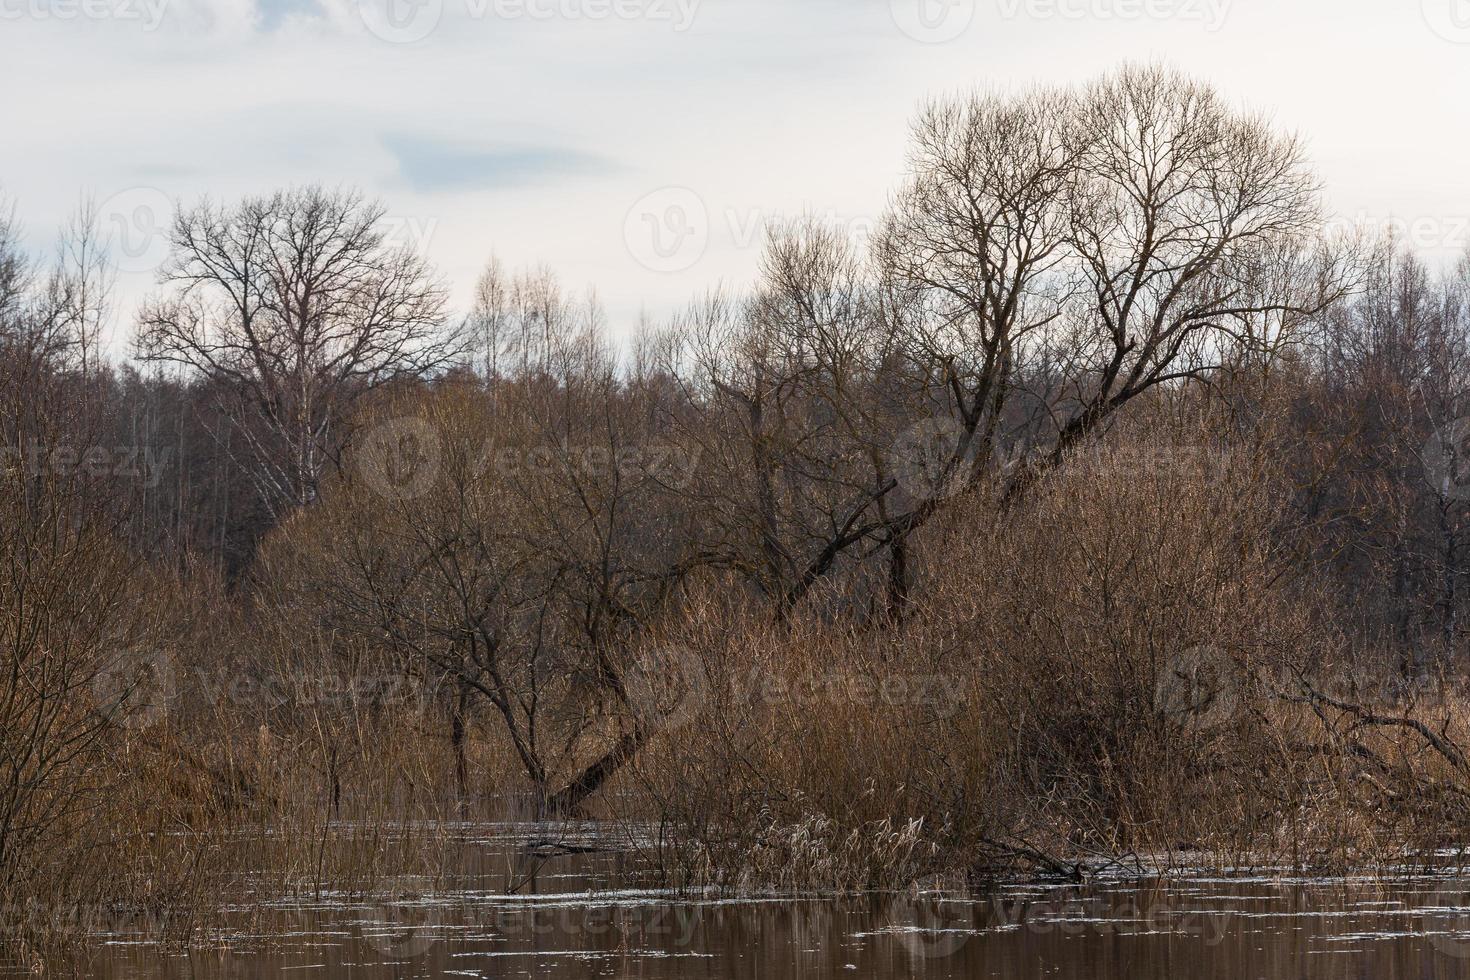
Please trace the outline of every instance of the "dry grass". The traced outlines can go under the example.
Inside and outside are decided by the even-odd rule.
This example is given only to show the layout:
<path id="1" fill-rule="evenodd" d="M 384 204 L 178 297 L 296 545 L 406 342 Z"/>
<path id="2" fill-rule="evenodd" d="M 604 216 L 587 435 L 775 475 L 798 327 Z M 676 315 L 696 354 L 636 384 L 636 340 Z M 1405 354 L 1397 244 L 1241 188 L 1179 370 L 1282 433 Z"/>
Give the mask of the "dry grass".
<path id="1" fill-rule="evenodd" d="M 671 877 L 682 882 L 836 888 L 892 887 L 926 874 L 1082 873 L 1086 866 L 1120 861 L 1139 870 L 1276 865 L 1327 868 L 1386 866 L 1457 839 L 1465 825 L 1470 775 L 1413 728 L 1302 697 L 1309 691 L 1340 690 L 1358 673 L 1333 643 L 1309 580 L 1289 578 L 1296 561 L 1279 482 L 1247 457 L 1161 447 L 1089 456 L 1053 478 L 1023 512 L 998 522 L 993 502 L 966 500 L 946 526 L 933 528 L 915 611 L 900 628 L 877 628 L 817 615 L 785 628 L 711 600 L 698 604 L 663 640 L 685 651 L 705 681 L 698 717 L 668 733 L 640 762 L 639 788 L 675 830 L 664 857 Z M 1465 700 L 1446 693 L 1436 708 L 1391 697 L 1373 707 L 1383 718 L 1422 717 L 1452 743 L 1464 730 Z"/>
<path id="2" fill-rule="evenodd" d="M 1054 475 L 1021 509 L 1006 511 L 977 491 L 925 530 L 911 611 L 901 624 L 859 614 L 836 587 L 784 622 L 715 581 L 692 593 L 626 656 L 660 668 L 636 721 L 662 731 L 594 803 L 597 816 L 656 827 L 654 854 L 673 884 L 748 890 L 888 890 L 931 875 L 970 881 L 1020 873 L 1074 874 L 1111 862 L 1146 871 L 1203 866 L 1389 867 L 1463 840 L 1470 808 L 1470 772 L 1457 754 L 1470 703 L 1449 680 L 1429 689 L 1374 691 L 1362 681 L 1393 659 L 1381 650 L 1349 654 L 1327 627 L 1334 613 L 1300 577 L 1278 481 L 1246 455 L 1178 453 L 1180 465 L 1158 466 L 1159 448 L 1088 457 Z M 91 798 L 46 857 L 49 874 L 26 881 L 23 930 L 31 949 L 74 945 L 98 917 L 128 915 L 150 922 L 159 938 L 186 943 L 221 905 L 327 892 L 373 893 L 410 874 L 431 882 L 465 863 L 449 827 L 461 817 L 514 812 L 535 795 L 492 716 L 469 717 L 466 765 L 471 801 L 461 798 L 445 692 L 384 682 L 405 675 L 388 651 L 331 632 L 310 607 L 241 601 L 195 588 L 160 601 L 158 634 L 173 652 L 176 683 L 167 716 L 139 730 L 114 726 L 83 769 Z"/>

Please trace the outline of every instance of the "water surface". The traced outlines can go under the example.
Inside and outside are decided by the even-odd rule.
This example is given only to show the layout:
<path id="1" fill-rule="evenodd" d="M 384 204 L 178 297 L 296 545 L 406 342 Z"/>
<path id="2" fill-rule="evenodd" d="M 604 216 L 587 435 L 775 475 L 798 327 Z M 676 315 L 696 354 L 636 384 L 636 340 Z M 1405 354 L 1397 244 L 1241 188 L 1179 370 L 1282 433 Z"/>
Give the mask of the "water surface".
<path id="1" fill-rule="evenodd" d="M 1470 977 L 1470 886 L 1465 881 L 1419 877 L 1319 879 L 1281 875 L 1203 876 L 1164 883 L 1101 879 L 1090 883 L 1011 886 L 987 896 L 927 892 L 845 898 L 815 895 L 675 895 L 659 886 L 625 842 L 603 838 L 595 828 L 493 824 L 460 827 L 470 859 L 463 874 L 444 882 L 396 880 L 393 898 L 372 903 L 324 893 L 281 899 L 227 914 L 221 930 L 190 951 L 160 949 L 141 929 L 118 922 L 90 939 L 89 975 L 110 980 L 141 977 L 218 978 L 281 976 L 326 980 L 416 977 L 678 978 L 919 977 L 1087 978 L 1368 978 L 1383 980 Z M 608 845 L 617 851 L 562 853 L 556 846 L 527 850 L 528 842 L 554 840 L 579 848 Z"/>

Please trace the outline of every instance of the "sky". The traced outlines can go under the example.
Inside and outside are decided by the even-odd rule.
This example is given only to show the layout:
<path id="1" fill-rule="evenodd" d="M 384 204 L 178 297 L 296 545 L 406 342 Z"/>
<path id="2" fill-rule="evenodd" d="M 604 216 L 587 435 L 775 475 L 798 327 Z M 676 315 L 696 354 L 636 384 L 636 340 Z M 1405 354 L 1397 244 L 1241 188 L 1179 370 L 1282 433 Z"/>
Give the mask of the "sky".
<path id="1" fill-rule="evenodd" d="M 126 357 L 134 305 L 153 289 L 170 211 L 207 195 L 226 201 L 296 183 L 355 187 L 385 202 L 389 241 L 423 251 L 452 285 L 456 309 L 466 309 L 477 273 L 493 252 L 509 267 L 547 265 L 574 292 L 595 288 L 615 334 L 626 335 L 644 313 L 659 321 L 712 288 L 743 288 L 755 275 L 765 225 L 806 212 L 862 240 L 903 177 L 908 126 L 921 99 L 945 93 L 1085 80 L 1128 60 L 1162 60 L 1215 84 L 1229 99 L 1304 137 L 1338 221 L 1396 228 L 1418 250 L 1445 261 L 1470 243 L 1470 0 L 0 0 L 0 193 L 15 206 L 33 248 L 44 254 L 81 198 L 97 201 L 119 271 L 109 351 Z"/>

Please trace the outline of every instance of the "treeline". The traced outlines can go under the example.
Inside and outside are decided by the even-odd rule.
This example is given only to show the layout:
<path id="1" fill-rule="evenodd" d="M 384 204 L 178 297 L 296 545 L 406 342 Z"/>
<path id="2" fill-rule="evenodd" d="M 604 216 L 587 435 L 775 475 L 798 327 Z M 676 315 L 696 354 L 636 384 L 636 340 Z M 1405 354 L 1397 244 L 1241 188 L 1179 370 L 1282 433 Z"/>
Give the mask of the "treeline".
<path id="1" fill-rule="evenodd" d="M 1392 242 L 1325 236 L 1317 185 L 1297 141 L 1170 69 L 1130 66 L 1084 87 L 935 100 L 916 116 L 907 178 L 866 251 L 812 222 L 771 229 L 759 279 L 744 295 L 708 295 L 672 321 L 615 346 L 595 301 L 572 299 L 548 272 L 511 273 L 492 261 L 462 319 L 430 266 L 384 242 L 381 207 L 355 194 L 307 188 L 181 211 L 155 294 L 136 315 L 135 364 L 116 367 L 97 354 L 108 276 L 83 214 L 51 268 L 33 265 L 0 225 L 0 392 L 5 430 L 0 729 L 0 887 L 63 896 L 102 867 L 128 902 L 169 908 L 197 891 L 222 849 L 153 846 L 161 826 L 292 828 L 316 857 L 262 836 L 259 855 L 287 884 L 383 873 L 409 859 L 359 847 L 368 824 L 488 804 L 536 815 L 663 817 L 679 831 L 659 855 L 677 880 L 876 887 L 944 871 L 975 877 L 1022 865 L 1057 873 L 1089 855 L 1212 853 L 1233 863 L 1387 861 L 1462 838 L 1470 776 L 1459 742 L 1465 521 L 1470 263 L 1439 273 Z"/>

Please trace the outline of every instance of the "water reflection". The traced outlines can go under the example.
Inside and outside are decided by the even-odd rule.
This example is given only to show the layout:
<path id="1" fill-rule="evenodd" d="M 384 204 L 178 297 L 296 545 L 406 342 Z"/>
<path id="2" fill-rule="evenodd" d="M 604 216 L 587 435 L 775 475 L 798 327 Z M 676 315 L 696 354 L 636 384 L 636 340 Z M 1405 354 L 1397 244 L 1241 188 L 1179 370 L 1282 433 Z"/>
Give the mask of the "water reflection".
<path id="1" fill-rule="evenodd" d="M 1470 890 L 1464 882 L 1414 878 L 1390 879 L 1197 878 L 1164 886 L 1114 880 L 1075 885 L 1010 887 L 986 897 L 931 893 L 842 899 L 818 896 L 675 897 L 655 886 L 630 853 L 582 853 L 599 839 L 591 827 L 557 834 L 578 852 L 545 845 L 528 854 L 526 846 L 546 829 L 498 826 L 465 829 L 474 859 L 448 887 L 415 880 L 396 881 L 392 898 L 372 904 L 326 894 L 238 911 L 205 949 L 166 954 L 124 924 L 96 937 L 90 975 L 115 980 L 136 977 L 234 978 L 282 975 L 313 978 L 481 977 L 794 978 L 801 977 L 1210 978 L 1445 978 L 1470 976 Z"/>

